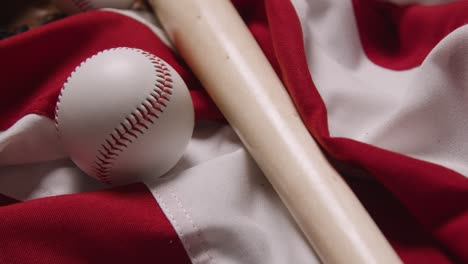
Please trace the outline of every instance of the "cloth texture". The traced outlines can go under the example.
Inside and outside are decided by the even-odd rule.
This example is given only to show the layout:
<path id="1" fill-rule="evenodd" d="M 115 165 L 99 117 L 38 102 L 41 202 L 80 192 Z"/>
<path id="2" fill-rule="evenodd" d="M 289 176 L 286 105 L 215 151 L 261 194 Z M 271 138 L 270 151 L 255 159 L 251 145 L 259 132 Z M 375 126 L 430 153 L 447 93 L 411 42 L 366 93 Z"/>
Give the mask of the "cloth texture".
<path id="1" fill-rule="evenodd" d="M 0 41 L 0 249 L 0 263 L 300 263 L 321 263 L 305 239 L 275 192 L 189 68 L 170 44 L 157 22 L 149 13 L 106 9 L 77 14 Z M 467 90 L 468 34 L 467 21 L 468 1 L 366 0 L 261 0 L 249 1 L 232 1 L 287 89 L 305 125 L 335 167 L 351 187 L 404 263 L 468 263 L 468 159 Z M 58 95 L 66 78 L 81 61 L 101 50 L 122 46 L 146 50 L 171 64 L 187 83 L 195 108 L 196 124 L 194 133 L 186 152 L 178 164 L 161 179 L 149 178 L 139 183 L 114 187 L 107 186 L 87 176 L 75 166 L 61 146 L 54 127 L 54 110 Z"/>

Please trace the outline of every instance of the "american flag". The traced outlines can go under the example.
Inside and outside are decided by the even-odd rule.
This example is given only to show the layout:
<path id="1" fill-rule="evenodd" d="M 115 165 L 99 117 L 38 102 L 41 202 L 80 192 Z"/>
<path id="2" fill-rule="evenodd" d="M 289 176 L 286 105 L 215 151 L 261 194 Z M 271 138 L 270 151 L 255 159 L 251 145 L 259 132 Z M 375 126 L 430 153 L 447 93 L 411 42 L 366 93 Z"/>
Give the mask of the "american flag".
<path id="1" fill-rule="evenodd" d="M 0 41 L 0 263 L 266 263 L 271 264 L 320 262 L 289 214 L 244 147 L 190 70 L 170 44 L 149 12 L 105 9 L 79 13 L 13 36 Z M 307 128 L 362 202 L 404 263 L 468 263 L 468 52 L 468 1 L 368 0 L 233 0 L 234 4 L 287 88 Z M 182 159 L 165 177 L 121 186 L 107 186 L 87 176 L 76 167 L 62 148 L 54 127 L 54 110 L 58 95 L 67 77 L 80 62 L 100 51 L 117 47 L 137 48 L 153 53 L 173 66 L 187 83 L 195 106 L 196 125 L 193 137 Z"/>

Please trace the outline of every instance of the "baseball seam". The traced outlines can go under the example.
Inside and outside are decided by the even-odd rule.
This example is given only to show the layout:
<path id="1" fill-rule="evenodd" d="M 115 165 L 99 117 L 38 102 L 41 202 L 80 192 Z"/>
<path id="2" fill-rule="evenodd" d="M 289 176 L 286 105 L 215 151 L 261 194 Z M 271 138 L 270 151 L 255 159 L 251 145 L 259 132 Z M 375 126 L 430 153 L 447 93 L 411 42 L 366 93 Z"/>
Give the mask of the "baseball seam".
<path id="1" fill-rule="evenodd" d="M 99 52 L 80 64 L 68 78 L 60 92 L 57 101 L 55 113 L 55 122 L 57 131 L 60 136 L 58 119 L 62 95 L 72 75 L 89 60 L 101 53 L 120 49 L 133 50 L 145 56 L 151 62 L 155 72 L 156 77 L 156 81 L 151 92 L 141 104 L 136 107 L 134 111 L 126 116 L 108 135 L 101 144 L 97 152 L 91 169 L 99 180 L 107 184 L 111 184 L 110 173 L 115 161 L 128 145 L 132 143 L 147 130 L 163 113 L 173 93 L 173 82 L 171 74 L 165 62 L 153 55 L 143 50 L 132 48 L 115 48 Z"/>
<path id="2" fill-rule="evenodd" d="M 72 0 L 73 4 L 81 11 L 88 11 L 92 9 L 93 9 L 93 4 L 90 2 L 86 0 Z"/>

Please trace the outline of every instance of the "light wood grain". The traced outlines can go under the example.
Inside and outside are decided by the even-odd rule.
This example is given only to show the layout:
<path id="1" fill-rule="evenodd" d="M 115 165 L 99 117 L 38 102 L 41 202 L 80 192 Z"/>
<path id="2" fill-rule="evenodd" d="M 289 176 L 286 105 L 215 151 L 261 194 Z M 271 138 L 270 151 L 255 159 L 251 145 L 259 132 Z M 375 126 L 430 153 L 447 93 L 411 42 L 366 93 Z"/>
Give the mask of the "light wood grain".
<path id="1" fill-rule="evenodd" d="M 401 263 L 399 258 L 348 186 L 328 162 L 302 122 L 285 88 L 245 25 L 230 2 L 225 0 L 149 0 L 177 49 L 203 84 L 209 94 L 235 130 L 250 153 L 275 189 L 322 260 L 326 263 Z"/>

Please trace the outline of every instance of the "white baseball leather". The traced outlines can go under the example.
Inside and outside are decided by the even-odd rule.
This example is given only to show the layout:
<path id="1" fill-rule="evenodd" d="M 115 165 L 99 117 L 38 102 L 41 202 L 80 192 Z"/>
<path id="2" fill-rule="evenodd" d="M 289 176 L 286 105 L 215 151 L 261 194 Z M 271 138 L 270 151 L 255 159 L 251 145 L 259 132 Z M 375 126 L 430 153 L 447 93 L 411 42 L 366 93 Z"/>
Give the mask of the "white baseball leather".
<path id="1" fill-rule="evenodd" d="M 63 87 L 57 103 L 55 120 L 60 139 L 71 158 L 84 172 L 106 183 L 115 184 L 127 183 L 140 180 L 144 176 L 159 177 L 173 167 L 182 156 L 192 134 L 194 126 L 194 111 L 188 88 L 175 70 L 168 64 L 159 58 L 142 50 L 129 48 L 116 48 L 103 51 L 82 62 L 69 77 Z"/>
<path id="2" fill-rule="evenodd" d="M 106 8 L 127 9 L 131 7 L 135 0 L 53 0 L 54 4 L 58 7 L 63 11 L 70 14 L 87 11 L 95 9 Z"/>

